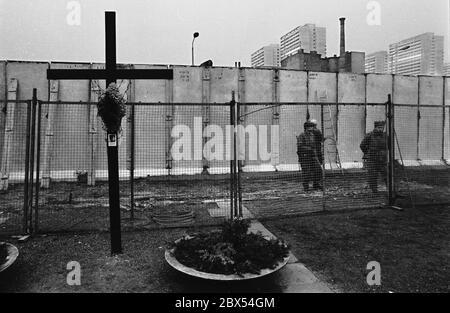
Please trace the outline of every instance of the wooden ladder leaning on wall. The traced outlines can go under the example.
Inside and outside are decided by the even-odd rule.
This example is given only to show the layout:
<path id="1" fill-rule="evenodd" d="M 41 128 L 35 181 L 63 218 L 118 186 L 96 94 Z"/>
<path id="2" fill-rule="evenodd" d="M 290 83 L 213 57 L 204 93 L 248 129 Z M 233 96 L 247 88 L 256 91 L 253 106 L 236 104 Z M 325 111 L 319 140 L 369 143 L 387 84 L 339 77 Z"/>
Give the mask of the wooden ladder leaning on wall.
<path id="1" fill-rule="evenodd" d="M 326 137 L 325 138 L 324 145 L 325 145 L 324 149 L 327 155 L 327 159 L 331 170 L 335 170 L 333 168 L 332 156 L 335 156 L 336 164 L 336 169 L 340 170 L 341 174 L 344 174 L 342 165 L 341 163 L 338 149 L 336 132 L 334 123 L 332 117 L 331 105 L 329 103 L 326 107 L 326 110 L 324 110 L 323 122 L 324 136 L 326 132 L 332 134 Z M 333 143 L 330 148 L 330 144 L 326 144 L 326 140 L 331 140 Z M 326 99 L 326 94 L 325 97 Z"/>

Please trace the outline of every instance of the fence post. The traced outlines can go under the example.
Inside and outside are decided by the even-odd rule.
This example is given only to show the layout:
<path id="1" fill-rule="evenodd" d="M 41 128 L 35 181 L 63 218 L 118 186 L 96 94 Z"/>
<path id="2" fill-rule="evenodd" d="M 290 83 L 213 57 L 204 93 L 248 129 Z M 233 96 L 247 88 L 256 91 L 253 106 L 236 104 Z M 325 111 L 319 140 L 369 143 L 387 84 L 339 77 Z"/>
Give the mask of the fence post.
<path id="1" fill-rule="evenodd" d="M 242 204 L 241 183 L 241 172 L 242 168 L 241 163 L 239 159 L 239 153 L 236 152 L 237 160 L 236 159 L 237 184 L 236 193 L 237 197 L 238 209 L 238 216 L 242 218 Z M 236 104 L 235 102 L 236 112 L 236 116 L 235 123 L 236 129 L 240 122 L 240 104 L 238 101 Z M 244 141 L 245 143 L 245 137 L 244 140 L 241 136 L 241 138 L 238 137 L 238 141 L 239 141 L 243 139 Z M 236 130 L 235 134 L 238 131 Z M 240 141 L 239 144 L 240 146 Z M 244 135 L 245 136 L 245 132 Z"/>
<path id="2" fill-rule="evenodd" d="M 271 142 L 271 165 L 274 167 L 275 171 L 278 171 L 278 166 L 280 165 L 280 161 L 279 140 L 280 142 L 279 133 L 277 137 L 275 137 L 273 135 L 274 128 L 276 127 L 279 128 L 280 124 L 281 107 L 278 105 L 272 105 L 272 118 L 271 125 L 276 126 L 271 128 L 270 134 L 271 138 L 270 142 Z M 272 102 L 276 103 L 280 103 L 280 90 L 279 92 L 280 84 L 280 73 L 278 69 L 273 69 L 272 86 Z M 240 107 L 238 102 L 238 106 L 237 109 L 239 113 Z M 276 145 L 271 141 L 276 139 Z"/>
<path id="3" fill-rule="evenodd" d="M 173 139 L 171 136 L 171 132 L 173 128 L 174 124 L 175 106 L 173 103 L 173 80 L 166 80 L 165 85 L 165 101 L 168 105 L 165 106 L 165 159 L 167 172 L 170 177 L 173 166 L 173 159 L 171 151 L 171 148 L 173 144 Z"/>
<path id="4" fill-rule="evenodd" d="M 135 158 L 135 106 L 134 102 L 132 102 L 131 107 L 131 144 L 130 171 L 130 217 L 132 221 L 134 218 L 134 180 Z"/>
<path id="5" fill-rule="evenodd" d="M 324 116 L 324 105 L 322 102 L 320 106 L 321 111 L 320 115 L 321 121 L 321 131 L 323 138 L 323 143 L 321 143 L 321 150 L 323 162 L 322 163 L 323 170 L 322 173 L 322 208 L 325 212 L 326 208 L 326 172 L 325 151 L 325 141 Z M 331 113 L 330 115 L 330 120 L 331 118 Z M 331 169 L 331 164 L 330 166 L 330 171 Z"/>
<path id="6" fill-rule="evenodd" d="M 237 121 L 238 115 L 237 117 L 236 103 L 234 95 L 234 91 L 233 93 L 233 130 L 234 128 L 233 135 L 233 160 L 234 158 L 233 166 L 233 170 L 234 176 L 233 174 L 234 186 L 234 213 L 233 217 L 237 217 L 239 216 L 238 209 L 238 174 L 237 172 L 238 168 L 237 164 L 239 163 L 238 156 L 238 148 L 237 143 L 238 145 L 237 126 Z"/>
<path id="7" fill-rule="evenodd" d="M 245 68 L 241 68 L 239 62 L 238 64 L 239 68 L 238 77 L 238 102 L 243 105 L 242 106 L 242 113 L 243 117 L 241 118 L 239 122 L 245 125 L 246 123 L 247 114 L 248 110 L 248 106 L 245 104 L 246 100 L 246 72 Z M 241 167 L 243 167 L 246 165 L 245 160 L 245 158 L 239 162 Z"/>
<path id="8" fill-rule="evenodd" d="M 235 167 L 234 163 L 235 153 L 235 126 L 234 128 L 235 120 L 234 111 L 235 97 L 235 93 L 236 92 L 232 91 L 232 99 L 230 102 L 230 121 L 231 131 L 230 146 L 231 150 L 230 161 L 230 219 L 233 219 L 234 215 L 234 210 L 235 188 L 235 179 L 234 181 L 235 175 Z"/>
<path id="9" fill-rule="evenodd" d="M 37 233 L 38 231 L 39 202 L 40 180 L 40 156 L 41 134 L 41 121 L 42 109 L 42 105 L 41 101 L 36 100 L 37 102 L 38 111 L 37 116 L 38 121 L 37 122 L 37 143 L 36 162 L 36 186 L 35 205 L 35 209 L 34 232 Z"/>
<path id="10" fill-rule="evenodd" d="M 394 161 L 395 155 L 394 151 L 395 147 L 394 140 L 394 111 L 390 93 L 388 96 L 387 111 L 389 112 L 387 113 L 388 127 L 387 135 L 388 157 L 388 165 L 387 163 L 388 168 L 387 172 L 388 176 L 387 178 L 388 196 L 388 205 L 393 207 L 394 203 Z"/>
<path id="11" fill-rule="evenodd" d="M 202 109 L 202 133 L 203 135 L 204 131 L 210 123 L 211 115 L 210 109 L 211 79 L 210 68 L 203 67 L 202 72 L 202 104 L 203 102 Z M 209 174 L 210 163 L 209 161 L 210 157 L 208 154 L 202 153 L 202 174 Z M 202 149 L 206 145 L 208 141 L 208 137 L 202 136 Z"/>
<path id="12" fill-rule="evenodd" d="M 28 219 L 29 233 L 33 232 L 32 218 L 33 208 L 33 202 L 34 180 L 34 165 L 35 157 L 36 123 L 36 117 L 37 95 L 37 89 L 33 88 L 32 108 L 31 119 L 31 128 L 30 157 L 31 155 L 30 164 L 30 182 L 29 195 L 28 202 L 29 200 L 28 209 L 29 207 L 28 214 L 29 216 L 26 218 Z"/>
<path id="13" fill-rule="evenodd" d="M 417 122 L 416 141 L 416 159 L 417 161 L 421 161 L 420 156 L 420 149 L 419 145 L 420 135 L 420 128 L 421 110 L 420 112 L 421 106 L 421 81 L 420 76 L 417 77 L 418 81 L 418 88 L 417 107 Z"/>
<path id="14" fill-rule="evenodd" d="M 28 230 L 28 214 L 29 204 L 28 200 L 29 192 L 29 175 L 30 169 L 29 171 L 30 161 L 30 147 L 31 115 L 31 108 L 32 104 L 31 101 L 27 101 L 26 132 L 25 162 L 24 185 L 24 193 L 23 216 L 23 228 L 22 230 L 25 235 Z"/>
<path id="15" fill-rule="evenodd" d="M 446 102 L 446 78 L 444 75 L 443 80 L 443 95 L 442 102 L 443 106 L 442 111 L 442 129 L 441 148 L 441 160 L 443 164 L 446 164 L 445 155 L 445 135 L 446 111 L 446 106 L 445 108 Z"/>
<path id="16" fill-rule="evenodd" d="M 42 178 L 42 182 L 40 187 L 45 188 L 49 188 L 50 184 L 51 176 L 51 155 L 52 145 L 54 133 L 54 124 L 56 109 L 57 104 L 47 104 L 47 122 L 45 128 L 45 135 L 43 151 L 43 164 L 42 168 L 43 172 Z M 59 89 L 59 80 L 51 80 L 50 83 L 50 94 L 49 101 L 58 101 Z"/>
<path id="17" fill-rule="evenodd" d="M 94 186 L 96 183 L 96 164 L 97 146 L 97 142 L 98 116 L 97 118 L 98 112 L 97 105 L 91 103 L 89 106 L 89 158 L 88 179 L 87 184 L 90 186 Z M 98 102 L 99 99 L 100 87 L 97 81 L 92 80 L 90 86 L 90 102 Z"/>

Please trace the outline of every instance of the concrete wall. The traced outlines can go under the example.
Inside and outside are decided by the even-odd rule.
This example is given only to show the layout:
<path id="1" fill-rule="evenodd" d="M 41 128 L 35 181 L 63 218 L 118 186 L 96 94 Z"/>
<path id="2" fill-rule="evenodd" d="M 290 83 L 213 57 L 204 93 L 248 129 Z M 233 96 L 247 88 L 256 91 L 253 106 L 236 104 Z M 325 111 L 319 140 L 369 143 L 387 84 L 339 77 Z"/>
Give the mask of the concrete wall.
<path id="1" fill-rule="evenodd" d="M 140 176 L 144 176 L 149 174 L 153 171 L 160 175 L 167 175 L 166 166 L 165 142 L 166 134 L 165 126 L 166 116 L 166 107 L 161 105 L 149 106 L 135 105 L 135 127 L 136 131 L 135 140 L 135 167 L 137 171 L 136 175 Z M 166 82 L 163 80 L 136 80 L 133 85 L 134 97 L 134 101 L 139 102 L 166 102 Z M 167 68 L 163 66 L 135 65 L 134 68 L 138 69 Z M 151 170 L 149 173 L 144 169 Z M 127 137 L 131 137 L 130 133 Z"/>
<path id="2" fill-rule="evenodd" d="M 281 169 L 298 169 L 298 162 L 296 142 L 296 137 L 303 132 L 303 124 L 306 119 L 306 106 L 292 105 L 282 107 L 280 118 L 280 163 Z M 279 89 L 280 97 L 280 102 L 307 102 L 307 73 L 302 71 L 280 70 L 280 82 L 282 82 Z M 297 166 L 292 167 L 294 168 L 288 166 L 293 164 Z M 317 119 L 317 117 L 314 113 L 315 118 Z"/>
<path id="3" fill-rule="evenodd" d="M 245 97 L 243 102 L 271 102 L 273 99 L 273 75 L 272 70 L 246 69 L 245 72 Z M 265 106 L 263 105 L 245 105 L 244 110 L 245 113 L 256 112 L 246 116 L 243 124 L 247 127 L 248 125 L 269 126 L 272 124 L 272 110 L 269 108 L 262 110 Z M 245 149 L 245 165 L 254 170 L 257 166 L 261 164 L 259 152 L 256 158 L 258 160 L 249 160 L 250 153 L 249 144 L 250 140 L 247 139 Z M 270 139 L 267 143 L 270 148 L 271 145 Z"/>
<path id="4" fill-rule="evenodd" d="M 338 77 L 338 103 L 361 103 L 361 106 L 351 106 L 339 105 L 338 119 L 338 134 L 338 148 L 340 159 L 342 163 L 360 162 L 362 155 L 359 145 L 364 137 L 365 131 L 365 115 L 364 111 L 365 93 L 365 79 L 364 75 L 351 74 L 347 73 L 340 73 Z"/>
<path id="5" fill-rule="evenodd" d="M 414 107 L 400 107 L 395 109 L 395 122 L 396 132 L 399 143 L 399 148 L 396 152 L 397 157 L 401 155 L 404 160 L 412 160 L 414 161 L 418 159 L 418 140 L 417 136 L 418 132 L 418 111 L 417 107 L 418 101 L 418 78 L 410 76 L 396 76 L 394 78 L 394 90 L 393 99 L 394 103 L 397 103 L 414 105 Z"/>
<path id="6" fill-rule="evenodd" d="M 430 107 L 426 107 L 430 105 L 443 105 L 444 90 L 443 79 L 440 77 L 419 77 L 420 83 L 419 95 L 420 113 L 419 133 L 418 142 L 418 159 L 423 160 L 439 160 L 442 156 L 442 148 L 443 126 L 444 113 L 442 108 Z"/>
<path id="7" fill-rule="evenodd" d="M 53 136 L 51 164 L 51 169 L 54 171 L 56 176 L 58 172 L 68 169 L 83 170 L 86 166 L 88 151 L 88 130 L 88 113 L 89 107 L 86 105 L 69 104 L 56 107 L 53 128 Z M 59 83 L 59 100 L 64 101 L 89 101 L 89 81 L 83 80 L 70 81 L 62 79 Z M 91 64 L 52 63 L 50 68 L 55 69 L 89 69 Z M 44 118 L 42 119 L 43 129 L 45 132 L 45 127 L 48 121 L 47 115 L 48 111 L 48 104 L 44 109 Z M 49 99 L 46 94 L 44 100 Z"/>
<path id="8" fill-rule="evenodd" d="M 8 62 L 6 65 L 6 81 L 13 78 L 17 79 L 18 83 L 17 100 L 24 100 L 31 99 L 32 97 L 33 88 L 37 88 L 37 95 L 39 99 L 48 99 L 48 82 L 46 78 L 46 71 L 49 67 L 49 63 L 39 62 Z M 13 138 L 13 144 L 11 148 L 12 158 L 10 161 L 10 166 L 11 170 L 20 171 L 24 171 L 26 138 L 26 118 L 27 108 L 26 104 L 15 104 L 15 116 Z M 10 108 L 14 104 L 9 104 Z M 4 134 L 4 129 L 0 133 Z"/>
<path id="9" fill-rule="evenodd" d="M 209 95 L 209 101 L 212 103 L 225 103 L 230 101 L 230 96 L 234 90 L 235 92 L 236 101 L 238 99 L 239 79 L 239 70 L 235 68 L 234 69 L 226 68 L 210 68 Z M 219 125 L 223 130 L 230 122 L 230 110 L 228 106 L 210 106 L 210 124 Z M 226 151 L 223 151 L 223 160 L 214 160 L 209 163 L 211 173 L 220 173 L 229 172 L 229 163 L 226 159 Z M 222 139 L 226 147 L 230 147 L 231 143 L 230 136 L 226 136 Z M 207 88 L 206 80 L 205 82 L 205 88 Z"/>
<path id="10" fill-rule="evenodd" d="M 322 72 L 318 73 L 310 72 L 308 76 L 308 102 L 338 102 L 337 93 L 337 82 L 338 76 L 334 73 L 328 73 Z M 325 160 L 329 163 L 336 163 L 336 143 L 335 139 L 338 133 L 337 124 L 337 105 L 323 105 L 323 121 L 324 137 L 327 138 L 324 145 L 325 155 L 324 153 Z M 320 106 L 311 106 L 310 109 L 311 118 L 315 119 L 319 122 L 318 126 L 320 130 L 322 127 L 321 110 Z"/>
<path id="11" fill-rule="evenodd" d="M 137 176 L 200 173 L 205 166 L 213 173 L 224 173 L 230 169 L 224 150 L 222 158 L 207 162 L 202 158 L 194 160 L 171 160 L 171 147 L 177 139 L 170 135 L 174 125 L 186 125 L 193 131 L 196 118 L 203 122 L 203 129 L 209 125 L 218 125 L 224 132 L 224 138 L 218 138 L 214 130 L 199 144 L 195 142 L 195 134 L 191 133 L 191 157 L 202 155 L 202 146 L 210 139 L 220 140 L 229 145 L 229 137 L 225 133 L 225 127 L 229 122 L 230 114 L 228 106 L 181 105 L 181 103 L 228 103 L 234 90 L 236 100 L 242 103 L 241 114 L 255 113 L 247 115 L 240 121 L 244 125 L 268 126 L 267 151 L 273 153 L 272 161 L 262 160 L 258 152 L 257 160 L 249 160 L 249 142 L 240 141 L 239 154 L 245 154 L 243 162 L 245 171 L 277 170 L 297 170 L 296 138 L 302 131 L 308 108 L 312 119 L 316 119 L 328 139 L 325 145 L 325 157 L 327 162 L 336 163 L 336 146 L 342 163 L 347 167 L 360 166 L 362 156 L 359 145 L 365 133 L 372 130 L 374 121 L 385 119 L 384 106 L 365 106 L 365 103 L 385 103 L 388 94 L 393 93 L 393 103 L 410 104 L 414 107 L 397 107 L 395 116 L 396 130 L 401 148 L 395 152 L 412 165 L 419 159 L 423 162 L 437 162 L 443 156 L 450 159 L 450 136 L 449 109 L 426 107 L 432 105 L 450 104 L 449 78 L 445 80 L 441 77 L 420 77 L 367 74 L 312 72 L 282 69 L 224 68 L 206 68 L 185 66 L 173 66 L 174 81 L 158 80 L 117 81 L 121 91 L 129 101 L 144 102 L 179 103 L 172 105 L 135 105 L 135 112 L 135 167 Z M 92 162 L 90 156 L 94 150 L 93 166 L 99 179 L 106 179 L 106 158 L 105 135 L 99 117 L 93 144 L 89 134 L 90 116 L 95 106 L 74 105 L 59 105 L 55 110 L 50 162 L 51 176 L 56 179 L 75 178 L 73 174 L 76 170 L 88 170 Z M 17 62 L 0 62 L 0 99 L 5 99 L 8 79 L 14 78 L 18 80 L 18 99 L 26 100 L 31 98 L 33 87 L 38 88 L 38 98 L 45 101 L 49 98 L 49 82 L 46 78 L 46 68 L 101 68 L 104 64 Z M 58 99 L 62 101 L 95 101 L 95 94 L 90 81 L 59 81 Z M 15 114 L 16 127 L 14 133 L 13 156 L 11 171 L 23 171 L 25 138 L 25 105 L 18 105 Z M 121 177 L 127 177 L 131 152 L 131 138 L 129 115 L 123 120 L 119 151 Z M 306 102 L 313 102 L 317 105 L 285 105 L 280 107 L 258 104 L 258 102 Z M 5 114 L 0 113 L 0 154 L 4 144 Z M 164 65 L 146 65 L 138 64 L 122 66 L 135 69 L 168 68 Z M 42 124 L 43 140 L 49 106 L 44 104 Z M 362 104 L 357 106 L 319 104 L 336 101 L 340 103 L 350 102 Z M 273 139 L 270 132 L 270 125 L 279 125 L 279 134 Z M 279 149 L 272 150 L 272 140 L 278 144 Z M 99 81 L 100 88 L 105 88 L 103 81 Z M 337 135 L 337 143 L 333 140 Z"/>
<path id="12" fill-rule="evenodd" d="M 366 91 L 366 101 L 368 104 L 373 103 L 382 103 L 386 101 L 386 94 L 392 94 L 393 81 L 392 83 L 393 76 L 386 74 L 367 74 Z M 373 130 L 375 121 L 385 120 L 385 106 L 380 106 L 368 105 L 366 108 L 366 114 L 365 129 L 367 133 Z"/>

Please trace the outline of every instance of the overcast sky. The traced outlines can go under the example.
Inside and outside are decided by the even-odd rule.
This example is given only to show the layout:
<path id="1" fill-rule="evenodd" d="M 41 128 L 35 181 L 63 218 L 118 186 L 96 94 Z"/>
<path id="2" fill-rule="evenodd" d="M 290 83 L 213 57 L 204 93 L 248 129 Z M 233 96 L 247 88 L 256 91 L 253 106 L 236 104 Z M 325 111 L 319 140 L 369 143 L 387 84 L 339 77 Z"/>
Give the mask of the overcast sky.
<path id="1" fill-rule="evenodd" d="M 390 43 L 425 32 L 431 32 L 445 36 L 445 60 L 450 61 L 449 36 L 450 0 L 378 0 L 380 7 L 380 25 L 369 25 L 367 18 L 370 13 L 373 20 L 375 10 L 366 8 L 370 0 L 149 0 L 80 0 L 80 22 L 78 26 L 74 7 L 67 7 L 71 0 L 0 0 L 0 59 L 25 60 L 104 62 L 104 11 L 113 10 L 117 12 L 117 60 L 122 63 L 174 64 L 191 64 L 191 45 L 193 32 L 199 32 L 200 36 L 195 40 L 195 58 L 197 64 L 211 58 L 216 66 L 234 66 L 234 61 L 241 61 L 243 66 L 250 66 L 250 54 L 264 45 L 279 42 L 281 36 L 296 26 L 311 23 L 327 27 L 327 50 L 329 56 L 339 53 L 339 17 L 346 17 L 346 50 L 370 52 L 387 49 Z"/>

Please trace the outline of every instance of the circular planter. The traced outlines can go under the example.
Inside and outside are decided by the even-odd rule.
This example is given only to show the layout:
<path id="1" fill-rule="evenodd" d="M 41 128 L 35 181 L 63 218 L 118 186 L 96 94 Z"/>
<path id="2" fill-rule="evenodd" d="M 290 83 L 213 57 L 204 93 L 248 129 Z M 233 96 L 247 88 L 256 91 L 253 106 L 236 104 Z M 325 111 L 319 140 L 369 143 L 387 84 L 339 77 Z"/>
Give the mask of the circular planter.
<path id="1" fill-rule="evenodd" d="M 279 270 L 285 266 L 289 260 L 289 255 L 279 262 L 275 268 L 271 269 L 262 269 L 259 274 L 247 273 L 242 275 L 232 274 L 228 275 L 222 274 L 217 274 L 202 272 L 190 267 L 188 267 L 180 263 L 175 257 L 174 252 L 176 248 L 166 249 L 165 254 L 165 258 L 168 264 L 177 270 L 188 275 L 204 279 L 212 280 L 225 281 L 240 281 L 258 278 L 268 275 L 275 272 Z M 174 242 L 176 243 L 183 238 L 181 238 Z"/>
<path id="2" fill-rule="evenodd" d="M 6 247 L 7 253 L 6 262 L 0 264 L 0 272 L 4 271 L 5 270 L 13 264 L 16 260 L 19 254 L 19 252 L 17 248 L 13 245 L 8 243 L 0 242 L 0 245 L 5 245 Z"/>

